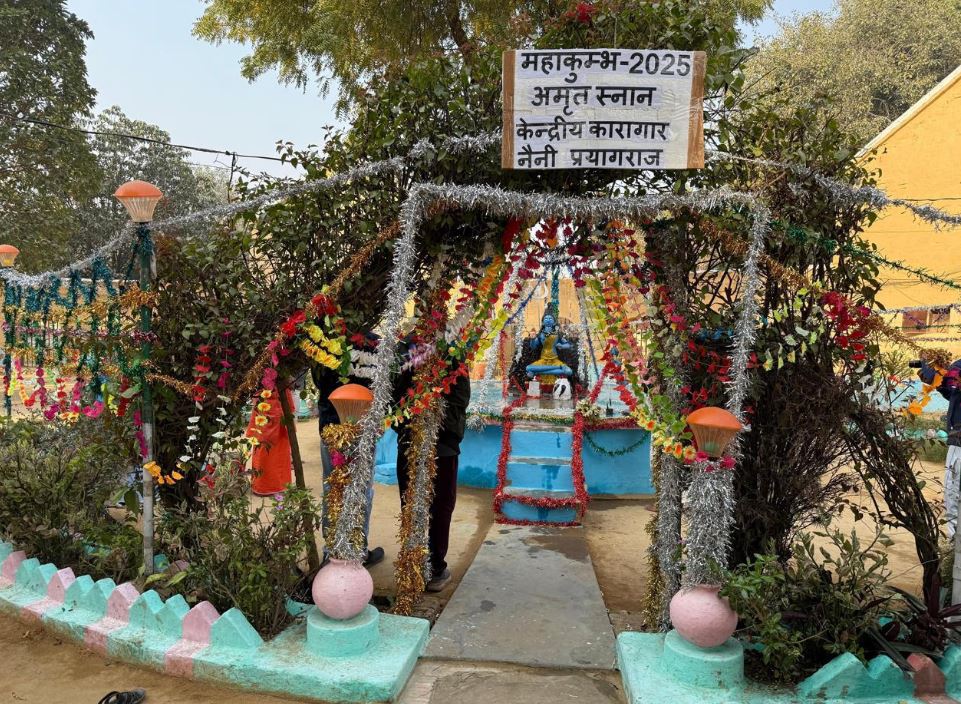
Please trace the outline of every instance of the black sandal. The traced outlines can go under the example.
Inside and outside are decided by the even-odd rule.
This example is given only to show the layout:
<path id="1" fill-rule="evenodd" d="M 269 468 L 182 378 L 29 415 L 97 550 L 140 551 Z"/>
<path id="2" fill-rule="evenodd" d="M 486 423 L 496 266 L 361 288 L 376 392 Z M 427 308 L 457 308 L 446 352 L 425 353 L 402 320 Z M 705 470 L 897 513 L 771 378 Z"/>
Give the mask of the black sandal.
<path id="1" fill-rule="evenodd" d="M 99 704 L 139 704 L 145 700 L 146 692 L 142 688 L 123 692 L 115 691 L 109 693 L 100 700 Z"/>

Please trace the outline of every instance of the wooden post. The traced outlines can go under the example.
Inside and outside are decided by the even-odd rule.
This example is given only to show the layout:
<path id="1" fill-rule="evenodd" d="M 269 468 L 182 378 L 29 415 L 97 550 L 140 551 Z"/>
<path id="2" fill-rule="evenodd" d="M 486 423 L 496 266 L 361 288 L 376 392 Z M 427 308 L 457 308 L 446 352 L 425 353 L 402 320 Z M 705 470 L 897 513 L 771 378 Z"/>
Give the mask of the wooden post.
<path id="1" fill-rule="evenodd" d="M 287 431 L 291 447 L 291 453 L 296 485 L 300 490 L 307 490 L 303 465 L 296 430 L 296 425 L 291 407 L 288 401 L 287 392 L 290 387 L 290 379 L 284 378 L 279 386 L 279 394 L 284 424 Z M 313 527 L 309 519 L 305 518 L 304 525 L 305 532 L 309 537 L 307 558 L 310 572 L 314 573 L 320 569 L 321 562 L 317 548 Z"/>

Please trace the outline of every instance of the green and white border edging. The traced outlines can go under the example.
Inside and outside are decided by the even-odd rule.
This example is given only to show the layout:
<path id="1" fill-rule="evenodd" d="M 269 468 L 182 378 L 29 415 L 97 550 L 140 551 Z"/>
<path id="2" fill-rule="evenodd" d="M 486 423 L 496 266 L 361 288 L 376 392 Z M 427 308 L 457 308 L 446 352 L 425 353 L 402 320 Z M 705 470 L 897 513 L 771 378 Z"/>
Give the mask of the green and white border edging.
<path id="1" fill-rule="evenodd" d="M 372 607 L 348 622 L 329 622 L 313 607 L 308 614 L 313 648 L 308 646 L 307 623 L 299 621 L 269 642 L 265 642 L 236 607 L 221 615 L 208 601 L 190 607 L 180 594 L 165 601 L 153 590 L 141 593 L 130 583 L 117 585 L 110 579 L 95 581 L 87 575 L 76 577 L 70 568 L 61 569 L 28 557 L 8 543 L 0 542 L 0 611 L 32 621 L 107 656 L 157 669 L 171 675 L 238 686 L 243 688 L 334 702 L 392 701 L 402 690 L 425 644 L 430 626 L 427 620 L 383 614 Z M 363 633 L 363 648 L 350 641 L 352 632 Z"/>

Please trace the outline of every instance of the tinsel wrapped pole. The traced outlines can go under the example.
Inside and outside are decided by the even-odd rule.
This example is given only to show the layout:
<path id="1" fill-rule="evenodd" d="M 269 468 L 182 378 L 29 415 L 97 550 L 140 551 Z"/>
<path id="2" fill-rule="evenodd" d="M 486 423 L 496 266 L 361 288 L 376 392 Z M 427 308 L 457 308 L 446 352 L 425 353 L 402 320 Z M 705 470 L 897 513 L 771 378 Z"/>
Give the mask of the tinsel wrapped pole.
<path id="1" fill-rule="evenodd" d="M 403 615 L 410 615 L 419 597 L 432 577 L 429 550 L 430 507 L 433 499 L 436 470 L 436 447 L 440 426 L 444 417 L 445 403 L 442 397 L 438 396 L 433 399 L 430 407 L 413 421 L 411 428 L 411 440 L 408 450 L 408 482 L 401 519 L 400 537 L 401 541 L 400 552 L 396 561 L 397 593 L 394 612 Z"/>
<path id="2" fill-rule="evenodd" d="M 684 586 L 710 584 L 715 581 L 715 569 L 727 567 L 734 512 L 734 470 L 717 469 L 712 463 L 702 462 L 694 464 L 689 496 L 690 516 L 687 540 L 687 556 L 684 575 Z M 767 208 L 758 202 L 752 209 L 752 222 L 749 245 L 742 272 L 741 310 L 735 327 L 730 380 L 726 407 L 744 424 L 743 404 L 750 384 L 748 364 L 756 333 L 755 323 L 758 306 L 759 271 L 758 262 L 764 246 L 770 214 Z M 740 438 L 736 437 L 727 450 L 735 460 L 740 459 Z"/>
<path id="3" fill-rule="evenodd" d="M 401 234 L 395 245 L 391 276 L 387 289 L 387 306 L 381 322 L 381 341 L 377 348 L 371 386 L 373 401 L 370 409 L 360 422 L 360 434 L 350 482 L 345 490 L 342 509 L 335 529 L 330 551 L 334 558 L 355 561 L 364 561 L 364 547 L 352 538 L 365 519 L 367 490 L 373 478 L 376 444 L 384 429 L 384 421 L 392 398 L 391 369 L 396 352 L 395 343 L 404 316 L 416 259 L 415 239 L 428 201 L 417 188 L 412 190 L 400 211 Z"/>
<path id="4" fill-rule="evenodd" d="M 140 365 L 142 430 L 146 455 L 143 459 L 145 465 L 154 461 L 154 412 L 150 382 L 146 377 L 147 366 L 152 350 L 151 338 L 152 318 L 152 307 L 150 303 L 144 303 L 140 308 L 140 329 L 143 336 Z M 142 471 L 143 506 L 142 517 L 144 575 L 151 575 L 154 570 L 154 479 L 148 471 Z M 138 245 L 140 268 L 140 290 L 146 293 L 152 292 L 153 282 L 156 275 L 156 260 L 150 228 L 146 222 L 139 222 L 137 226 Z"/>
<path id="5" fill-rule="evenodd" d="M 655 539 L 652 547 L 661 576 L 660 583 L 662 587 L 658 623 L 659 629 L 666 630 L 670 627 L 669 605 L 671 599 L 681 586 L 681 566 L 678 559 L 678 549 L 681 543 L 681 505 L 683 489 L 683 464 L 675 457 L 664 452 L 660 459 L 656 522 L 654 533 Z M 688 314 L 687 272 L 678 260 L 684 250 L 683 233 L 673 230 L 667 247 L 674 250 L 674 255 L 666 258 L 665 273 L 666 277 L 665 284 L 669 294 L 683 316 Z M 684 404 L 682 388 L 684 382 L 683 365 L 671 339 L 661 347 L 669 366 L 680 371 L 672 379 L 661 379 L 666 394 L 675 412 L 679 414 Z M 648 239 L 646 248 L 656 256 L 665 249 L 659 242 Z"/>

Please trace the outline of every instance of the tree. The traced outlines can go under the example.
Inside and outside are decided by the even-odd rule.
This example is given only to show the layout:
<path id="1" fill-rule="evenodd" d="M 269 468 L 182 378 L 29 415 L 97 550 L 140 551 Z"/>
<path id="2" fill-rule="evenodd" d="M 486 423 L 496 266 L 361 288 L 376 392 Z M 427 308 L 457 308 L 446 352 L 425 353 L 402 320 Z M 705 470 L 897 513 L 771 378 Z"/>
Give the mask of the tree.
<path id="1" fill-rule="evenodd" d="M 254 0 L 211 0 L 194 29 L 196 36 L 217 43 L 226 40 L 253 45 L 253 53 L 242 60 L 242 74 L 251 80 L 273 69 L 278 69 L 281 81 L 305 88 L 313 74 L 326 90 L 334 78 L 350 93 L 373 74 L 386 68 L 403 69 L 437 53 L 459 52 L 468 62 L 476 49 L 491 47 L 503 49 L 529 45 L 566 15 L 596 13 L 598 20 L 632 10 L 635 5 L 659 3 L 616 2 L 578 3 L 567 0 L 360 0 L 348 3 L 331 0 L 313 0 L 301 3 L 265 3 Z M 737 18 L 756 22 L 770 5 L 772 0 L 695 0 L 687 4 L 693 16 L 705 11 L 732 24 Z M 608 46 L 617 39 L 613 22 L 608 22 Z M 626 38 L 621 34 L 621 46 L 639 46 L 624 42 Z"/>
<path id="2" fill-rule="evenodd" d="M 8 0 L 0 6 L 0 230 L 5 241 L 15 244 L 23 250 L 21 262 L 25 268 L 35 267 L 65 251 L 62 243 L 74 230 L 73 206 L 91 194 L 97 167 L 85 138 L 79 133 L 52 129 L 25 120 L 44 121 L 62 125 L 75 125 L 90 113 L 96 93 L 87 82 L 84 41 L 93 37 L 87 24 L 66 9 L 64 0 Z"/>
<path id="3" fill-rule="evenodd" d="M 478 158 L 476 154 L 437 150 L 417 158 L 400 173 L 355 180 L 333 188 L 299 194 L 241 214 L 230 227 L 184 244 L 172 239 L 158 245 L 159 280 L 157 366 L 174 378 L 190 378 L 196 350 L 200 344 L 215 344 L 226 331 L 236 352 L 234 379 L 240 379 L 286 317 L 336 276 L 356 252 L 396 220 L 410 184 L 421 181 L 490 184 L 519 190 L 604 195 L 613 179 L 638 190 L 650 187 L 636 172 L 593 171 L 534 173 L 503 171 L 495 158 Z M 321 150 L 282 145 L 282 155 L 305 172 L 307 180 L 321 179 L 363 163 L 405 155 L 422 139 L 439 145 L 445 137 L 485 133 L 500 128 L 500 48 L 479 46 L 468 61 L 459 51 L 427 56 L 401 70 L 382 69 L 358 90 L 355 119 L 345 131 L 327 130 Z M 598 11 L 584 21 L 564 10 L 549 22 L 551 29 L 537 37 L 537 46 L 606 46 L 616 30 L 624 46 L 679 47 L 708 50 L 707 87 L 716 96 L 739 82 L 732 76 L 744 54 L 736 49 L 735 18 L 711 11 L 706 3 L 696 12 L 687 0 L 662 0 L 656 3 L 631 3 L 627 10 L 612 2 L 597 3 Z M 477 262 L 499 243 L 505 224 L 478 212 L 441 212 L 425 221 L 417 238 L 420 294 L 427 281 L 426 274 L 442 255 L 446 257 L 445 274 L 475 278 Z M 340 302 L 352 332 L 374 329 L 383 311 L 385 287 L 391 268 L 391 243 L 375 250 L 361 273 L 345 286 Z M 195 413 L 192 402 L 165 388 L 157 417 L 162 464 L 173 467 L 184 445 L 185 419 Z M 242 182 L 236 191 L 241 198 L 255 197 L 285 186 L 285 182 L 268 179 Z M 306 360 L 294 354 L 290 372 L 302 370 Z M 686 180 L 688 174 L 679 171 L 669 185 Z"/>
<path id="4" fill-rule="evenodd" d="M 760 93 L 780 92 L 792 98 L 784 105 L 788 110 L 818 103 L 827 115 L 836 119 L 843 130 L 865 143 L 906 110 L 961 63 L 961 3 L 954 0 L 838 0 L 838 12 L 831 14 L 817 12 L 781 21 L 779 35 L 762 45 L 760 52 L 748 65 L 749 83 L 756 80 Z"/>
<path id="5" fill-rule="evenodd" d="M 128 180 L 139 179 L 155 184 L 165 194 L 154 215 L 158 219 L 185 214 L 227 200 L 226 179 L 210 168 L 196 169 L 188 162 L 189 151 L 165 143 L 170 141 L 169 134 L 156 125 L 127 117 L 117 105 L 106 109 L 84 126 L 90 131 L 89 147 L 96 160 L 98 175 L 92 195 L 78 207 L 77 217 L 79 225 L 76 238 L 71 241 L 73 251 L 90 251 L 106 241 L 124 227 L 128 219 L 124 207 L 112 196 L 117 187 Z M 144 141 L 130 137 L 137 137 L 153 141 Z"/>

